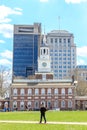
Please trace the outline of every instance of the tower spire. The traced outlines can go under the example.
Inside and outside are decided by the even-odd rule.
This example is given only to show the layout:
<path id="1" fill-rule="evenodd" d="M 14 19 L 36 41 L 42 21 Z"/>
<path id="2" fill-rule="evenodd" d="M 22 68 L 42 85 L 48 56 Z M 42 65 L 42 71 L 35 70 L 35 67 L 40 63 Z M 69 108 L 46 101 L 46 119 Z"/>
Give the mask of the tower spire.
<path id="1" fill-rule="evenodd" d="M 46 45 L 46 40 L 45 29 L 45 24 L 44 26 L 44 35 L 43 40 L 43 44 Z"/>

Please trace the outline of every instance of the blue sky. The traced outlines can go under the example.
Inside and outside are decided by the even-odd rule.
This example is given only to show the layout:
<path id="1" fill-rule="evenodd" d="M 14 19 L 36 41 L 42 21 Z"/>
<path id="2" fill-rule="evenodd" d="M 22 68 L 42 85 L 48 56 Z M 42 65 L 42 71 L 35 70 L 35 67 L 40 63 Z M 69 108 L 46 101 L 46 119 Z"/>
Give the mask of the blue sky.
<path id="1" fill-rule="evenodd" d="M 45 32 L 47 33 L 55 29 L 55 30 L 59 29 L 59 22 L 58 18 L 60 15 L 60 29 L 66 30 L 74 34 L 74 43 L 76 44 L 77 48 L 77 64 L 79 64 L 86 65 L 87 63 L 87 0 L 0 0 L 0 65 L 12 65 L 12 59 L 13 41 L 13 25 L 16 24 L 33 24 L 34 22 L 38 22 L 42 23 L 42 30 L 44 30 L 44 24 L 45 26 Z"/>

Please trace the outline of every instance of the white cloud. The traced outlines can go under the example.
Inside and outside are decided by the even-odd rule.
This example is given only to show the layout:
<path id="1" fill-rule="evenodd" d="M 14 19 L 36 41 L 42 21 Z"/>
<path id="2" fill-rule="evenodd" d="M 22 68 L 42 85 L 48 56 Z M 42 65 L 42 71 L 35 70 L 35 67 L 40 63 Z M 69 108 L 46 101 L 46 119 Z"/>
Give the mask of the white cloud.
<path id="1" fill-rule="evenodd" d="M 0 61 L 0 65 L 4 65 L 9 66 L 10 65 L 11 67 L 12 63 L 12 51 L 6 50 L 4 52 L 0 53 L 0 59 L 1 57 Z"/>
<path id="2" fill-rule="evenodd" d="M 13 25 L 9 24 L 0 24 L 0 35 L 1 33 L 4 37 L 8 38 L 12 38 L 13 34 Z"/>
<path id="3" fill-rule="evenodd" d="M 0 35 L 1 33 L 4 37 L 8 38 L 12 38 L 13 34 L 13 25 L 12 25 L 8 23 L 12 21 L 9 17 L 9 15 L 22 15 L 22 9 L 20 8 L 13 8 L 13 9 L 4 5 L 1 5 L 0 8 Z"/>
<path id="4" fill-rule="evenodd" d="M 78 47 L 77 50 L 77 56 L 83 57 L 87 57 L 87 46 L 82 46 L 84 47 Z"/>
<path id="5" fill-rule="evenodd" d="M 0 8 L 0 23 L 4 22 L 5 23 L 12 21 L 11 20 L 10 18 L 6 18 L 10 15 L 15 15 L 13 14 L 18 15 L 22 15 L 22 9 L 18 8 L 13 8 L 13 9 L 4 5 L 1 5 Z"/>
<path id="6" fill-rule="evenodd" d="M 65 0 L 66 3 L 73 3 L 74 4 L 83 2 L 87 2 L 87 0 Z"/>
<path id="7" fill-rule="evenodd" d="M 40 0 L 40 2 L 48 2 L 50 0 Z"/>
<path id="8" fill-rule="evenodd" d="M 77 65 L 86 65 L 86 63 L 85 59 L 80 59 L 80 57 L 77 61 Z"/>
<path id="9" fill-rule="evenodd" d="M 1 56 L 7 59 L 11 59 L 12 61 L 12 51 L 6 50 L 0 54 L 0 56 Z"/>
<path id="10" fill-rule="evenodd" d="M 5 43 L 5 41 L 4 40 L 0 40 L 0 43 Z"/>
<path id="11" fill-rule="evenodd" d="M 18 11 L 23 11 L 21 10 L 23 9 L 19 8 L 15 7 L 17 8 L 13 8 Z M 22 14 L 22 13 L 21 12 L 21 14 Z"/>
<path id="12" fill-rule="evenodd" d="M 7 59 L 0 59 L 0 65 L 4 65 L 9 66 L 10 65 L 11 67 L 12 63 L 12 62 Z"/>
<path id="13" fill-rule="evenodd" d="M 87 46 L 81 46 L 83 47 L 78 47 L 77 50 L 77 64 L 79 65 L 83 65 L 87 64 Z"/>

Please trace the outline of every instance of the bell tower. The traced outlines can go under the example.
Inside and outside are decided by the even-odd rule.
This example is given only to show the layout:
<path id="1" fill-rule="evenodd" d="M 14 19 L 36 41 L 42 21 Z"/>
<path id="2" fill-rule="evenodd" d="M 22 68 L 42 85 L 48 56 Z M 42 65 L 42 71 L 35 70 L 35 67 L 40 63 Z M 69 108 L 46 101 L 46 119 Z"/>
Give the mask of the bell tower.
<path id="1" fill-rule="evenodd" d="M 50 52 L 49 47 L 46 41 L 46 37 L 44 34 L 42 45 L 41 43 L 40 50 L 40 56 L 38 58 L 38 72 L 51 72 L 50 58 L 50 54 L 49 50 Z"/>

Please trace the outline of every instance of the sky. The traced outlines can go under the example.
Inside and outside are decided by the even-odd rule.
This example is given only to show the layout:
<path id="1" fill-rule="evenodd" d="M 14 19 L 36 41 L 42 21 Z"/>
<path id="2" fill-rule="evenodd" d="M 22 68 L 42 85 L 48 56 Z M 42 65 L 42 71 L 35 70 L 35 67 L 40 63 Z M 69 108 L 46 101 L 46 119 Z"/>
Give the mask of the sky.
<path id="1" fill-rule="evenodd" d="M 53 30 L 58 30 L 59 28 L 62 30 L 66 30 L 73 34 L 74 36 L 74 43 L 76 44 L 77 48 L 77 65 L 87 65 L 87 0 L 0 0 L 0 65 L 6 65 L 12 67 L 13 39 L 13 25 L 16 24 L 25 24 L 30 25 L 35 23 L 36 22 L 41 23 L 42 25 L 42 30 L 44 30 L 44 25 L 45 27 L 45 33 L 47 33 Z M 60 16 L 60 21 L 59 19 Z"/>

